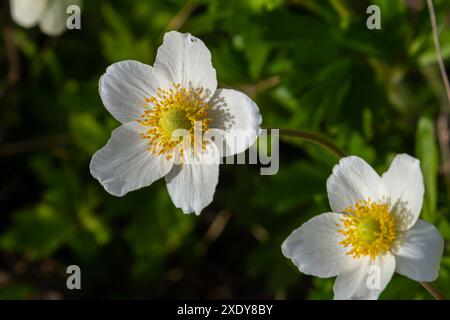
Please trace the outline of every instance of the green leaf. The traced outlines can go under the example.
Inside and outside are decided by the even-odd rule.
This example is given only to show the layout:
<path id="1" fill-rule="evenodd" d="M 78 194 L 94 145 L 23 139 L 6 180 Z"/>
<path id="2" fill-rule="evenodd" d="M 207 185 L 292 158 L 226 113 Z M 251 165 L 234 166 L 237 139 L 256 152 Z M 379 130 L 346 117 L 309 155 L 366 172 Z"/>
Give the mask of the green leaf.
<path id="1" fill-rule="evenodd" d="M 102 146 L 107 139 L 107 132 L 100 123 L 96 120 L 92 114 L 86 113 L 78 113 L 70 115 L 70 128 L 76 144 L 84 151 L 89 154 L 92 154 L 98 149 Z"/>
<path id="2" fill-rule="evenodd" d="M 55 251 L 71 236 L 72 226 L 65 216 L 62 215 L 49 205 L 43 204 L 34 209 L 17 212 L 14 217 L 15 228 L 7 231 L 0 239 L 0 246 L 4 249 L 16 252 L 23 252 L 31 259 L 37 259 L 50 256 Z"/>
<path id="3" fill-rule="evenodd" d="M 437 176 L 439 156 L 435 136 L 435 131 L 433 123 L 431 119 L 425 116 L 423 116 L 419 121 L 416 136 L 416 155 L 421 162 L 421 166 L 425 185 L 425 193 L 423 209 L 423 215 L 425 219 L 431 222 L 436 222 L 437 190 Z"/>

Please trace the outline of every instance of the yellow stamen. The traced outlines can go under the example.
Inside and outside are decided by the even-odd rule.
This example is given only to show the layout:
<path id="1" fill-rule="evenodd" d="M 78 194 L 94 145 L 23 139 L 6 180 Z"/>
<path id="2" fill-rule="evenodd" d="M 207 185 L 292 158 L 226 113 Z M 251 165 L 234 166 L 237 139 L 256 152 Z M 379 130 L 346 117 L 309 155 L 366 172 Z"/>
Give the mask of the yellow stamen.
<path id="1" fill-rule="evenodd" d="M 343 224 L 343 228 L 337 231 L 341 234 L 345 236 L 345 239 L 338 243 L 346 247 L 351 249 L 346 253 L 356 258 L 363 256 L 369 256 L 373 258 L 388 251 L 397 237 L 397 229 L 395 220 L 389 211 L 388 205 L 375 203 L 370 200 L 358 201 L 355 206 L 344 209 L 347 212 L 341 220 Z"/>
<path id="2" fill-rule="evenodd" d="M 187 131 L 191 139 L 194 139 L 194 130 L 200 130 L 202 134 L 208 129 L 209 120 L 208 115 L 209 107 L 203 89 L 188 89 L 184 88 L 179 84 L 172 83 L 172 87 L 167 90 L 159 88 L 154 96 L 145 98 L 145 110 L 138 121 L 145 129 L 145 133 L 140 134 L 142 138 L 148 140 L 148 149 L 152 154 L 165 155 L 168 160 L 173 156 L 174 150 L 178 148 L 180 156 L 183 155 L 182 137 L 173 137 L 175 130 L 182 129 Z M 207 143 L 202 141 L 203 149 Z M 198 127 L 197 123 L 201 124 Z"/>

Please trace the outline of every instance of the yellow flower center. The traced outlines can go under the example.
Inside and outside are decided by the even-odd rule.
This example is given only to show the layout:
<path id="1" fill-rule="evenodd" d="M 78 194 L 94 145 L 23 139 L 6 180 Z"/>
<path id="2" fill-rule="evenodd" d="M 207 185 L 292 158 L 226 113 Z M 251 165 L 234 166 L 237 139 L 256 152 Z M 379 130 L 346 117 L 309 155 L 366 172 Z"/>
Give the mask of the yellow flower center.
<path id="1" fill-rule="evenodd" d="M 194 139 L 194 130 L 200 130 L 202 134 L 208 129 L 209 118 L 207 116 L 209 106 L 202 89 L 189 89 L 183 88 L 178 84 L 172 84 L 171 88 L 167 90 L 158 88 L 156 94 L 150 98 L 145 99 L 145 109 L 138 122 L 145 128 L 145 132 L 141 134 L 142 138 L 148 140 L 148 151 L 159 155 L 164 154 L 168 160 L 173 156 L 175 150 L 178 146 L 181 156 L 183 153 L 183 148 L 182 139 L 187 138 L 181 134 L 184 132 L 179 132 L 175 135 L 176 131 L 180 129 L 186 130 L 190 138 Z M 204 149 L 206 142 L 202 141 L 202 146 Z"/>
<path id="2" fill-rule="evenodd" d="M 184 109 L 178 108 L 175 106 L 169 109 L 162 114 L 159 121 L 160 128 L 166 133 L 171 136 L 175 130 L 180 129 L 190 130 L 192 127 L 192 123 Z"/>
<path id="3" fill-rule="evenodd" d="M 348 255 L 353 255 L 354 259 L 363 256 L 369 256 L 373 258 L 388 251 L 397 237 L 397 229 L 395 220 L 389 211 L 388 205 L 375 203 L 370 200 L 356 202 L 354 207 L 344 209 L 346 213 L 341 220 L 343 224 L 343 228 L 338 230 L 339 233 L 345 236 L 345 239 L 338 243 L 345 247 L 349 247 Z"/>

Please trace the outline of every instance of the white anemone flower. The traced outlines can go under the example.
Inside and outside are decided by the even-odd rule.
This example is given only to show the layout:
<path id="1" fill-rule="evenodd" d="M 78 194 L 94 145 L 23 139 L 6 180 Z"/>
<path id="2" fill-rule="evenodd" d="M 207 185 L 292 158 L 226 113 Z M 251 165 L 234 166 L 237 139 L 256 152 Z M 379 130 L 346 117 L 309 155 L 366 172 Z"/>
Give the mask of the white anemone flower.
<path id="1" fill-rule="evenodd" d="M 408 155 L 402 154 L 396 156 L 389 168 L 381 177 L 361 158 L 354 156 L 343 158 L 334 168 L 327 182 L 327 191 L 332 212 L 321 214 L 311 219 L 290 234 L 282 245 L 282 251 L 285 256 L 291 259 L 301 272 L 323 278 L 336 277 L 333 289 L 335 299 L 376 299 L 385 288 L 393 275 L 394 271 L 416 281 L 432 282 L 437 278 L 443 250 L 443 238 L 434 226 L 418 218 L 422 208 L 424 185 L 419 161 Z"/>
<path id="2" fill-rule="evenodd" d="M 248 96 L 238 91 L 227 89 L 217 89 L 216 72 L 212 65 L 210 52 L 201 40 L 191 35 L 173 31 L 165 34 L 163 44 L 159 47 L 153 67 L 136 61 L 122 61 L 109 66 L 99 82 L 99 92 L 105 107 L 122 125 L 113 131 L 110 139 L 105 146 L 94 154 L 90 164 L 91 173 L 111 195 L 122 196 L 129 192 L 149 185 L 165 176 L 168 192 L 175 206 L 182 209 L 184 213 L 200 213 L 202 209 L 212 202 L 218 179 L 220 157 L 233 155 L 244 151 L 254 143 L 261 131 L 260 126 L 262 119 L 257 106 Z M 225 153 L 218 151 L 218 145 L 210 139 L 203 139 L 200 148 L 190 148 L 188 144 L 174 137 L 177 131 L 186 130 L 188 138 L 194 138 L 196 129 L 202 136 L 214 130 L 220 133 L 226 144 Z M 197 161 L 191 161 L 194 157 Z"/>
<path id="3" fill-rule="evenodd" d="M 57 36 L 65 32 L 67 15 L 66 11 L 68 6 L 73 5 L 80 5 L 81 0 L 10 0 L 10 4 L 11 16 L 16 23 L 25 28 L 30 28 L 38 25 L 43 33 L 52 36 Z"/>

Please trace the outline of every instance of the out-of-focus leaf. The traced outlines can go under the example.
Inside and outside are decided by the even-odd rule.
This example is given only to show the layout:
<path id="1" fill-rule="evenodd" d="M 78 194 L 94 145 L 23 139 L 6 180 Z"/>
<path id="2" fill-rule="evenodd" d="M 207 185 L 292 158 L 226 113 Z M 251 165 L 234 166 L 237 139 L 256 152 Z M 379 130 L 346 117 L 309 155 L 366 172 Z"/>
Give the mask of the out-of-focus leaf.
<path id="1" fill-rule="evenodd" d="M 424 217 L 432 223 L 436 222 L 437 188 L 437 173 L 439 160 L 439 155 L 436 140 L 434 125 L 431 119 L 425 116 L 420 118 L 417 129 L 416 138 L 416 155 L 421 162 L 421 166 L 425 185 L 425 192 L 423 210 Z"/>
<path id="2" fill-rule="evenodd" d="M 32 210 L 27 210 L 16 213 L 15 218 L 16 228 L 2 235 L 0 239 L 0 244 L 3 249 L 18 252 L 23 252 L 31 259 L 46 257 L 50 255 L 66 241 L 70 238 L 72 232 L 74 231 L 70 223 L 63 214 L 61 215 L 48 205 L 41 205 Z"/>
<path id="3" fill-rule="evenodd" d="M 101 124 L 89 113 L 78 113 L 70 116 L 70 128 L 72 132 L 76 142 L 80 148 L 88 154 L 92 154 L 101 147 L 104 142 L 107 138 L 107 132 Z"/>
<path id="4" fill-rule="evenodd" d="M 125 238 L 132 246 L 135 259 L 133 270 L 133 274 L 136 281 L 143 282 L 154 280 L 162 270 L 161 270 L 168 256 L 175 250 L 180 247 L 186 237 L 192 229 L 193 223 L 194 215 L 187 216 L 172 206 L 169 197 L 164 187 L 157 190 L 153 190 L 153 196 L 142 202 L 136 208 L 138 209 L 133 213 L 135 217 L 125 232 Z"/>

